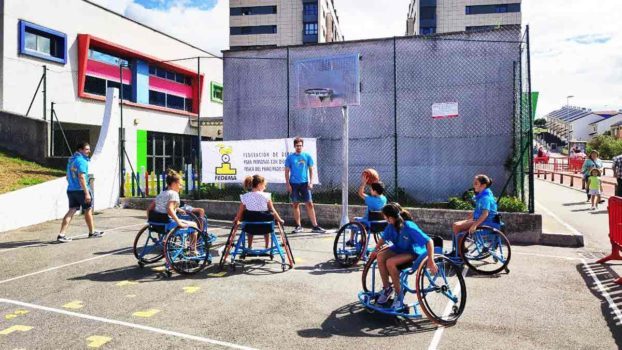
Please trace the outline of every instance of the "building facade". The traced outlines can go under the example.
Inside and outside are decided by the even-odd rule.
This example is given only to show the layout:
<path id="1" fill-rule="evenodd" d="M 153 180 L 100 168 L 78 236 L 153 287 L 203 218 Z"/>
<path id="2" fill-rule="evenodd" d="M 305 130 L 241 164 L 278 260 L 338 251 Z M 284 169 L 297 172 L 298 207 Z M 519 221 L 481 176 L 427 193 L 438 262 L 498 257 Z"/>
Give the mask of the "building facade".
<path id="1" fill-rule="evenodd" d="M 196 59 L 171 62 L 166 61 L 182 58 L 214 55 L 190 44 L 125 17 L 86 0 L 62 0 L 27 2 L 16 0 L 0 1 L 2 39 L 0 67 L 0 109 L 8 113 L 26 115 L 30 104 L 29 118 L 45 119 L 49 122 L 53 118 L 56 123 L 50 123 L 48 154 L 51 158 L 69 156 L 68 143 L 72 147 L 82 139 L 93 143 L 97 141 L 104 111 L 106 89 L 110 87 L 120 88 L 123 98 L 124 125 L 128 163 L 132 163 L 134 169 L 160 172 L 167 168 L 182 169 L 196 152 L 198 142 L 196 120 L 199 113 L 204 124 L 211 117 L 222 117 L 222 59 L 202 59 L 199 76 Z M 45 66 L 45 79 L 42 78 Z M 45 88 L 45 105 L 43 100 Z"/>
<path id="2" fill-rule="evenodd" d="M 281 46 L 341 41 L 345 40 L 340 28 L 338 15 L 334 5 L 334 0 L 230 0 L 230 15 L 229 19 L 230 31 L 230 49 L 236 49 Z"/>
<path id="3" fill-rule="evenodd" d="M 606 118 L 593 112 L 589 109 L 580 107 L 570 106 L 565 106 L 557 110 L 551 112 L 545 116 L 549 132 L 563 141 L 569 142 L 572 141 L 588 141 L 594 136 L 593 132 L 594 128 L 592 124 L 606 119 Z"/>
<path id="4" fill-rule="evenodd" d="M 407 16 L 406 35 L 426 35 L 439 33 L 484 30 L 521 24 L 521 0 L 411 0 Z"/>

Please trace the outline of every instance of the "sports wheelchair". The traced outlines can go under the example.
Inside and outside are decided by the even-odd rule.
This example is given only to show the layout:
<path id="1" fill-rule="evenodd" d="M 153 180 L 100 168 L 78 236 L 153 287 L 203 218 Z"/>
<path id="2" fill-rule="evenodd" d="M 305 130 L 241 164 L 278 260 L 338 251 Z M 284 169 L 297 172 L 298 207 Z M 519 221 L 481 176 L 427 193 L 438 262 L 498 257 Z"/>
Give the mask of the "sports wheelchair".
<path id="1" fill-rule="evenodd" d="M 382 289 L 382 284 L 377 266 L 376 253 L 371 255 L 364 267 L 362 277 L 362 284 L 363 290 L 358 293 L 359 300 L 368 311 L 415 319 L 422 318 L 424 313 L 432 322 L 442 325 L 450 325 L 455 323 L 464 311 L 467 295 L 466 287 L 461 268 L 442 254 L 442 238 L 433 236 L 435 251 L 434 260 L 438 268 L 437 274 L 432 274 L 427 267 L 428 254 L 423 254 L 419 256 L 412 262 L 399 266 L 400 276 L 401 295 L 397 296 L 403 301 L 403 309 L 393 309 L 391 299 L 384 304 L 376 303 Z M 419 308 L 424 312 L 420 313 Z"/>
<path id="2" fill-rule="evenodd" d="M 489 275 L 497 274 L 502 271 L 509 273 L 510 271 L 508 267 L 511 256 L 511 246 L 509 241 L 503 232 L 504 224 L 497 215 L 496 223 L 489 225 L 482 225 L 478 227 L 475 232 L 471 233 L 467 231 L 452 235 L 452 252 L 448 252 L 446 256 L 455 263 L 459 265 L 465 264 L 471 269 L 480 274 Z"/>
<path id="3" fill-rule="evenodd" d="M 229 263 L 230 267 L 235 270 L 236 259 L 244 260 L 247 257 L 269 257 L 272 261 L 277 254 L 280 258 L 282 271 L 293 268 L 295 261 L 288 238 L 281 224 L 275 221 L 271 214 L 265 214 L 261 221 L 249 218 L 249 211 L 245 211 L 243 217 L 242 221 L 234 224 L 227 239 L 220 261 L 220 268 L 223 269 L 225 264 Z M 268 248 L 258 249 L 249 247 L 248 242 L 249 236 L 261 236 L 269 234 L 270 244 Z M 236 239 L 238 231 L 240 231 L 239 237 Z"/>
<path id="4" fill-rule="evenodd" d="M 192 221 L 197 224 L 197 228 L 191 227 L 184 228 L 178 227 L 176 223 L 165 214 L 150 212 L 147 224 L 138 232 L 134 240 L 133 251 L 140 267 L 157 262 L 164 258 L 166 259 L 165 272 L 170 278 L 172 274 L 171 269 L 181 274 L 187 275 L 199 272 L 208 264 L 213 263 L 210 249 L 217 237 L 213 234 L 207 232 L 207 220 L 196 216 L 190 212 L 178 216 L 181 220 Z M 192 235 L 196 233 L 196 242 L 192 242 Z"/>
<path id="5" fill-rule="evenodd" d="M 368 211 L 367 219 L 363 218 L 357 218 L 353 221 L 348 223 L 341 227 L 337 233 L 333 246 L 333 252 L 336 262 L 343 267 L 350 267 L 358 263 L 359 259 L 365 261 L 374 248 L 367 247 L 372 235 L 376 243 L 378 240 L 378 235 L 383 232 L 387 224 L 381 211 Z"/>

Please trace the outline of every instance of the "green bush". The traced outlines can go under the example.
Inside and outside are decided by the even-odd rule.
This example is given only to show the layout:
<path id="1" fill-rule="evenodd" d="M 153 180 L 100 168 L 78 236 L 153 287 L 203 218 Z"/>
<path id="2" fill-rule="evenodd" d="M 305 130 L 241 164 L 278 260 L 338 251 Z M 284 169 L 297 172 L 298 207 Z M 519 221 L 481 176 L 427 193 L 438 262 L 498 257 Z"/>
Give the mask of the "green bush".
<path id="1" fill-rule="evenodd" d="M 599 151 L 599 157 L 602 159 L 611 159 L 616 156 L 622 153 L 622 140 L 616 139 L 614 137 L 607 135 L 598 135 L 591 140 L 587 145 L 587 154 L 593 150 Z"/>
<path id="2" fill-rule="evenodd" d="M 519 198 L 515 197 L 511 197 L 505 196 L 500 199 L 498 203 L 498 212 L 525 212 L 527 209 L 526 205 Z"/>
<path id="3" fill-rule="evenodd" d="M 450 197 L 448 200 L 448 206 L 450 209 L 463 210 L 473 210 L 474 206 L 469 202 L 457 197 Z"/>

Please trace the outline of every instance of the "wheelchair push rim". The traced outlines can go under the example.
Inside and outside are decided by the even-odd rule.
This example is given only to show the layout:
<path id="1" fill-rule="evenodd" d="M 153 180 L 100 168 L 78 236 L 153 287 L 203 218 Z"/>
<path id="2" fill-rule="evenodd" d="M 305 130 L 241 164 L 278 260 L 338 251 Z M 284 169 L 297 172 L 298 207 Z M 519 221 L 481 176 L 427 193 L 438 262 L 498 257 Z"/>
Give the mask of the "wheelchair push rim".
<path id="1" fill-rule="evenodd" d="M 360 222 L 350 222 L 340 228 L 335 237 L 333 248 L 333 254 L 336 262 L 343 267 L 350 267 L 357 264 L 359 260 L 363 259 L 364 255 L 366 254 L 368 243 L 367 230 Z M 345 244 L 350 240 L 350 236 L 347 235 L 347 228 L 352 231 L 354 247 L 349 247 Z"/>
<path id="2" fill-rule="evenodd" d="M 133 251 L 134 255 L 139 262 L 139 263 L 148 264 L 154 263 L 161 260 L 164 256 L 163 235 L 151 229 L 151 225 L 147 224 L 136 235 L 133 246 Z"/>
<path id="3" fill-rule="evenodd" d="M 221 256 L 221 258 L 219 264 L 220 269 L 223 269 L 225 264 L 227 263 L 227 259 L 229 256 L 234 243 L 235 238 L 239 224 L 235 223 L 233 226 L 227 239 L 223 250 Z"/>
<path id="4" fill-rule="evenodd" d="M 198 273 L 211 261 L 210 251 L 211 245 L 209 237 L 204 233 L 193 227 L 183 228 L 178 227 L 170 232 L 165 239 L 165 254 L 168 266 L 169 266 L 178 273 L 186 275 Z M 195 248 L 191 237 L 193 233 L 196 233 L 196 250 L 197 254 L 193 256 L 192 252 Z"/>
<path id="5" fill-rule="evenodd" d="M 502 232 L 494 228 L 487 226 L 481 226 L 472 234 L 466 233 L 461 240 L 459 250 L 463 261 L 469 268 L 480 274 L 489 275 L 496 274 L 507 269 L 511 256 L 511 247 L 508 239 Z"/>

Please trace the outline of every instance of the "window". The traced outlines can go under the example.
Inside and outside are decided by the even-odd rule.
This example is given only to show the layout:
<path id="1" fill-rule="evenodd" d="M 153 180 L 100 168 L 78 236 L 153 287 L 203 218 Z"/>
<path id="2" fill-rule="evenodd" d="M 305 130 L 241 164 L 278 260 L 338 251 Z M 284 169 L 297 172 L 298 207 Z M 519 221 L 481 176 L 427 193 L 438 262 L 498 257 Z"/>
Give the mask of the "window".
<path id="1" fill-rule="evenodd" d="M 127 84 L 123 84 L 123 92 L 122 90 L 123 96 L 123 100 L 131 100 L 132 93 L 132 89 L 131 85 Z M 112 81 L 108 80 L 107 83 L 107 87 L 110 88 L 115 88 L 119 89 L 120 87 L 120 83 L 115 81 Z M 119 99 L 121 96 L 121 91 L 119 91 Z"/>
<path id="2" fill-rule="evenodd" d="M 106 80 L 90 76 L 86 76 L 85 83 L 84 92 L 97 95 L 105 96 L 106 92 Z"/>
<path id="3" fill-rule="evenodd" d="M 230 35 L 238 35 L 261 34 L 272 34 L 277 33 L 277 25 L 265 25 L 261 26 L 257 26 L 235 27 L 230 27 Z"/>
<path id="4" fill-rule="evenodd" d="M 178 96 L 167 94 L 166 99 L 167 103 L 167 107 L 172 109 L 185 110 L 184 103 L 184 98 Z"/>
<path id="5" fill-rule="evenodd" d="M 193 161 L 192 156 L 197 153 L 194 148 L 196 144 L 196 137 L 194 136 L 152 132 L 147 131 L 147 171 L 150 173 L 155 172 L 158 174 L 162 174 L 169 168 L 176 170 L 183 170 L 185 164 L 189 164 Z"/>
<path id="6" fill-rule="evenodd" d="M 185 110 L 188 112 L 193 112 L 193 105 L 192 107 L 193 100 L 191 99 L 186 98 L 185 101 Z"/>
<path id="7" fill-rule="evenodd" d="M 469 15 L 486 14 L 499 13 L 516 12 L 520 12 L 520 3 L 513 3 L 509 4 L 503 4 L 483 5 L 465 6 L 465 14 Z"/>
<path id="8" fill-rule="evenodd" d="M 256 15 L 277 14 L 277 6 L 256 6 L 254 7 L 242 7 L 230 8 L 230 16 L 241 16 Z"/>
<path id="9" fill-rule="evenodd" d="M 117 66 L 120 64 L 127 66 L 129 66 L 128 60 L 121 58 L 111 54 L 106 53 L 98 49 L 89 49 L 89 59 L 91 59 L 102 62 L 108 64 Z"/>
<path id="10" fill-rule="evenodd" d="M 304 3 L 303 8 L 303 15 L 308 16 L 317 16 L 318 14 L 318 4 L 316 3 Z"/>
<path id="11" fill-rule="evenodd" d="M 215 82 L 211 82 L 210 85 L 210 91 L 211 101 L 219 103 L 223 103 L 223 89 L 222 85 Z"/>
<path id="12" fill-rule="evenodd" d="M 436 19 L 436 7 L 423 7 L 421 8 L 421 12 L 420 19 L 423 20 L 432 20 Z"/>
<path id="13" fill-rule="evenodd" d="M 421 27 L 420 29 L 420 33 L 421 35 L 425 35 L 434 34 L 436 29 L 435 27 Z"/>
<path id="14" fill-rule="evenodd" d="M 172 72 L 156 66 L 150 65 L 149 68 L 149 75 L 155 76 L 172 81 L 180 83 L 187 85 L 192 85 L 192 79 L 183 74 Z"/>
<path id="15" fill-rule="evenodd" d="M 166 94 L 161 92 L 150 90 L 149 93 L 149 104 L 164 107 L 166 107 Z"/>
<path id="16" fill-rule="evenodd" d="M 308 23 L 304 23 L 304 34 L 307 35 L 317 35 L 318 33 L 318 23 L 316 22 L 306 22 Z"/>
<path id="17" fill-rule="evenodd" d="M 66 63 L 66 52 L 67 40 L 65 34 L 28 22 L 19 20 L 19 53 L 25 55 L 35 57 L 46 60 L 64 64 Z"/>

